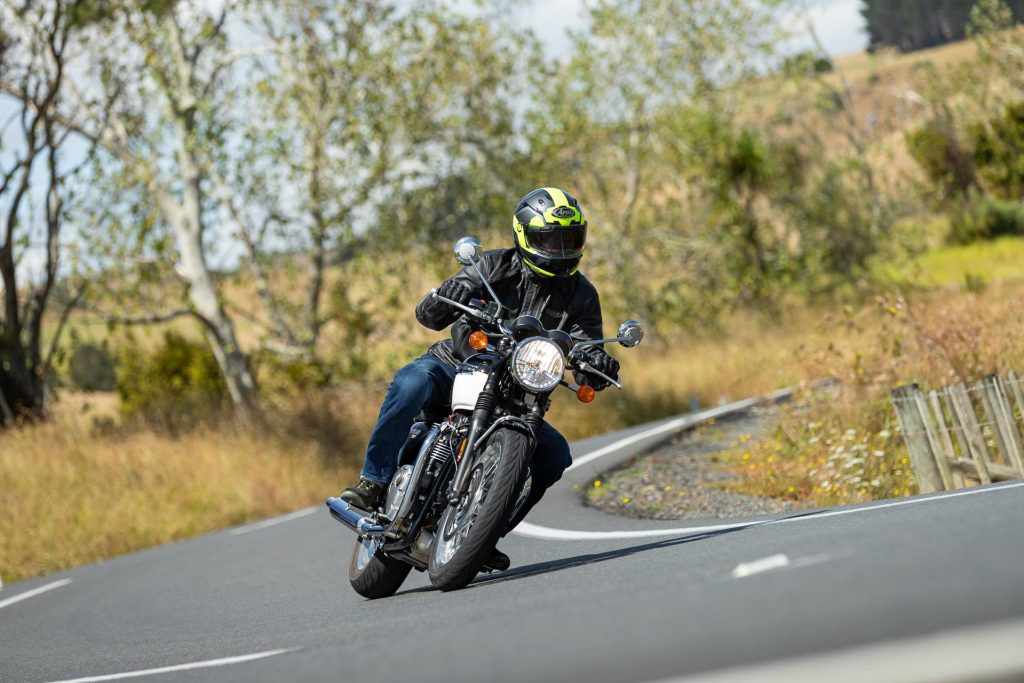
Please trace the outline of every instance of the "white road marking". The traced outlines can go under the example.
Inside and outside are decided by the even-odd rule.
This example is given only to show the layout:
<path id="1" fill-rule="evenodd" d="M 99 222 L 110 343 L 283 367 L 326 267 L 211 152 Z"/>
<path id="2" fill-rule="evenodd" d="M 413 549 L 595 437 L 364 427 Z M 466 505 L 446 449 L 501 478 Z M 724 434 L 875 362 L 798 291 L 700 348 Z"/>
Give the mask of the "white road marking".
<path id="1" fill-rule="evenodd" d="M 66 585 L 71 584 L 71 579 L 66 578 L 44 585 L 9 598 L 0 602 L 0 609 L 24 600 Z"/>
<path id="2" fill-rule="evenodd" d="M 916 497 L 876 503 L 858 507 L 798 514 L 792 517 L 758 520 L 702 526 L 626 531 L 581 531 L 552 528 L 535 525 L 525 521 L 520 523 L 512 532 L 518 535 L 541 540 L 564 541 L 589 540 L 609 540 L 651 538 L 744 529 L 757 526 L 794 523 L 831 517 L 871 512 L 885 509 L 925 504 L 956 497 L 994 493 L 1009 489 L 1024 487 L 1024 481 L 1017 481 L 988 487 L 968 489 L 921 497 Z"/>
<path id="3" fill-rule="evenodd" d="M 670 432 L 727 414 L 752 407 L 761 403 L 762 399 L 754 398 L 729 404 L 695 414 L 681 417 L 624 438 L 593 451 L 577 459 L 573 463 L 566 471 L 571 471 L 595 460 L 633 444 L 657 435 Z"/>
<path id="4" fill-rule="evenodd" d="M 320 510 L 318 505 L 281 516 L 269 519 L 243 526 L 232 529 L 228 532 L 231 535 L 238 535 L 254 531 L 263 529 L 310 515 Z"/>
<path id="5" fill-rule="evenodd" d="M 733 569 L 732 574 L 733 578 L 744 578 L 756 574 L 785 567 L 790 564 L 789 558 L 784 554 L 777 554 L 745 563 L 741 563 Z"/>
<path id="6" fill-rule="evenodd" d="M 1024 637 L 1024 620 L 988 624 L 849 648 L 826 653 L 714 671 L 706 673 L 663 680 L 657 683 L 817 683 L 826 679 L 832 683 L 948 683 L 985 680 L 1020 680 L 1024 674 L 1024 648 L 1019 647 Z"/>
<path id="7" fill-rule="evenodd" d="M 253 661 L 296 651 L 301 648 L 291 648 L 267 651 L 251 654 L 157 668 L 119 673 L 86 677 L 56 681 L 52 683 L 89 683 L 147 676 L 168 673 L 222 666 Z"/>

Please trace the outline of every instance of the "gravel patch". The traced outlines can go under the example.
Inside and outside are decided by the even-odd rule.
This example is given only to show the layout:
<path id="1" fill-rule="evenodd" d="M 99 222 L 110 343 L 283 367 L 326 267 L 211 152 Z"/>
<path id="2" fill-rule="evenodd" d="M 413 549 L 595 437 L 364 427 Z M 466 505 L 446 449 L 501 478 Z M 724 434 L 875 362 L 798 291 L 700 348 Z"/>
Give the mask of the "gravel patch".
<path id="1" fill-rule="evenodd" d="M 793 501 L 751 496 L 728 491 L 724 488 L 734 477 L 715 461 L 717 454 L 744 438 L 755 438 L 771 426 L 776 408 L 762 407 L 717 423 L 686 432 L 653 452 L 635 459 L 597 478 L 586 491 L 584 497 L 587 505 L 611 514 L 640 518 L 669 520 L 688 519 L 727 518 L 769 514 L 802 509 L 801 505 Z"/>

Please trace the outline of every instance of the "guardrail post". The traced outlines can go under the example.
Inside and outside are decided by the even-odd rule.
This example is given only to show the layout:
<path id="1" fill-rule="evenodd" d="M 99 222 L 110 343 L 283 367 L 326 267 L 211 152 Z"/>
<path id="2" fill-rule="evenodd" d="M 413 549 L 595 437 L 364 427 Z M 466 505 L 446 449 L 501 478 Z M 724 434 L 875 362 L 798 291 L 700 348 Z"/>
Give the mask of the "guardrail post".
<path id="1" fill-rule="evenodd" d="M 896 411 L 903 438 L 907 446 L 910 461 L 921 493 L 929 493 L 944 490 L 944 484 L 935 453 L 933 452 L 924 414 L 919 408 L 923 403 L 923 394 L 917 384 L 897 388 L 891 392 L 892 402 Z"/>

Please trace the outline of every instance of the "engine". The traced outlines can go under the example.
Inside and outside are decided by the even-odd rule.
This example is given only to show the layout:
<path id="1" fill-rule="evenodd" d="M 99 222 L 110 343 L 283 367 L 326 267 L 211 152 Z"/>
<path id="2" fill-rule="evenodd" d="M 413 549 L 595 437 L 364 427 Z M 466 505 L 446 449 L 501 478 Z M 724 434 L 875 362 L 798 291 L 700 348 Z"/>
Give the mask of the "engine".
<path id="1" fill-rule="evenodd" d="M 453 458 L 453 440 L 457 439 L 457 431 L 449 424 L 432 426 L 423 440 L 414 463 L 400 466 L 389 485 L 382 514 L 392 523 L 388 535 L 400 536 L 409 523 L 417 516 L 422 506 L 428 500 L 435 481 L 447 461 Z"/>

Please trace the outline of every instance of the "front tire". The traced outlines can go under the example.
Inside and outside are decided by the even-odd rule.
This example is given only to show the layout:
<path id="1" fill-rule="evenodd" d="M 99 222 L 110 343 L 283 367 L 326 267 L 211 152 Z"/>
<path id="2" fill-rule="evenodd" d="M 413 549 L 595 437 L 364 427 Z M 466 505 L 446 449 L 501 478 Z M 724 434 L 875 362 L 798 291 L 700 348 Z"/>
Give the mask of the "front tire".
<path id="1" fill-rule="evenodd" d="M 349 581 L 354 590 L 364 597 L 371 599 L 390 597 L 400 588 L 412 568 L 409 564 L 386 556 L 379 552 L 379 542 L 360 535 L 354 548 L 349 567 Z"/>
<path id="2" fill-rule="evenodd" d="M 506 528 L 519 497 L 519 491 L 527 471 L 530 452 L 530 439 L 518 430 L 499 428 L 491 435 L 473 468 L 466 494 L 458 506 L 448 506 L 442 517 L 431 550 L 428 565 L 428 572 L 432 585 L 443 591 L 455 590 L 465 587 L 477 574 Z"/>

